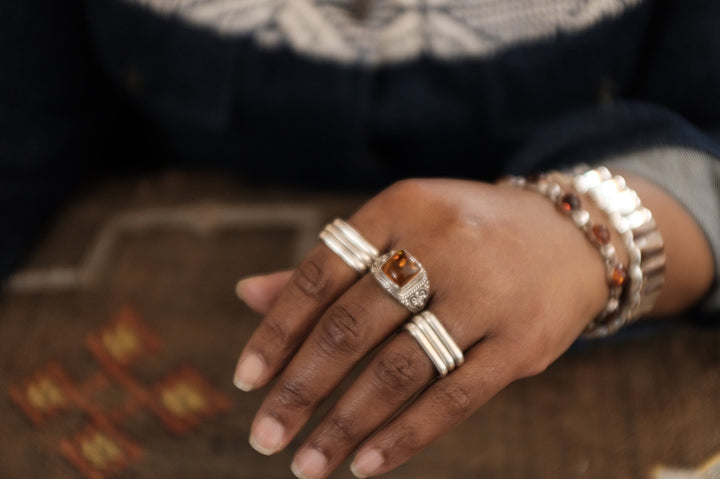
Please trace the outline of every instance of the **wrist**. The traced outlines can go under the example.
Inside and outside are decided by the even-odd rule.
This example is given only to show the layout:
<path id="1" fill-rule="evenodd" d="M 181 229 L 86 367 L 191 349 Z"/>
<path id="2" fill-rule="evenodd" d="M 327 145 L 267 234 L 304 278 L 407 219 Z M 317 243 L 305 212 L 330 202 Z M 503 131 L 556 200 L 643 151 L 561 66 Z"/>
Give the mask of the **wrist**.
<path id="1" fill-rule="evenodd" d="M 583 328 L 590 329 L 595 322 L 613 318 L 619 307 L 623 284 L 627 279 L 626 270 L 615 254 L 616 246 L 610 243 L 611 227 L 593 218 L 585 208 L 590 204 L 589 200 L 576 194 L 574 190 L 559 183 L 554 173 L 543 175 L 533 175 L 529 178 L 511 177 L 500 183 L 514 186 L 533 203 L 522 208 L 537 220 L 544 223 L 541 236 L 549 249 L 555 252 L 553 256 L 556 263 L 555 274 L 560 275 L 577 308 L 573 308 Z M 540 194 L 546 199 L 538 199 Z"/>
<path id="2" fill-rule="evenodd" d="M 623 176 L 614 176 L 604 167 L 589 170 L 587 166 L 578 166 L 573 174 L 554 171 L 525 178 L 512 176 L 506 180 L 509 184 L 539 193 L 546 197 L 577 226 L 597 249 L 604 262 L 609 293 L 605 307 L 586 327 L 584 334 L 591 337 L 604 336 L 612 333 L 651 311 L 663 288 L 665 273 L 664 241 L 651 212 L 642 203 L 636 191 L 628 187 Z M 609 222 L 615 231 L 614 235 L 603 222 Z M 600 216 L 603 223 L 596 223 Z M 581 206 L 587 199 L 587 206 Z"/>

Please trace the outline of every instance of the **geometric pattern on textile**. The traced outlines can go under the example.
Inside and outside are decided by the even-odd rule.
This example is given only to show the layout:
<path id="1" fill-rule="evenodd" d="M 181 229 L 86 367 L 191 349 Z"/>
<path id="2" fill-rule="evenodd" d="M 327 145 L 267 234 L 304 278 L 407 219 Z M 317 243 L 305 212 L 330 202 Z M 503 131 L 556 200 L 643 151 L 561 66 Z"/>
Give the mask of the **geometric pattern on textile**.
<path id="1" fill-rule="evenodd" d="M 189 23 L 205 27 L 224 35 L 250 36 L 261 46 L 268 48 L 286 46 L 301 55 L 340 63 L 376 66 L 412 60 L 423 55 L 446 60 L 470 57 L 488 57 L 514 44 L 551 38 L 559 33 L 570 33 L 587 29 L 604 19 L 618 16 L 628 9 L 640 4 L 643 0 L 126 0 L 146 7 L 160 14 L 179 18 Z"/>
<path id="2" fill-rule="evenodd" d="M 125 307 L 100 331 L 88 333 L 85 343 L 101 368 L 80 383 L 75 383 L 58 362 L 51 362 L 21 383 L 10 387 L 9 392 L 11 399 L 37 427 L 42 427 L 67 412 L 82 411 L 86 419 L 85 425 L 71 436 L 60 439 L 59 448 L 63 456 L 88 479 L 104 479 L 126 470 L 141 458 L 145 449 L 121 431 L 129 419 L 143 411 L 149 412 L 161 422 L 167 431 L 175 435 L 185 435 L 208 419 L 230 408 L 231 402 L 224 394 L 209 384 L 201 374 L 193 368 L 185 366 L 175 368 L 154 384 L 146 385 L 134 374 L 132 366 L 157 353 L 161 345 L 159 337 L 144 323 L 133 309 Z M 120 402 L 107 408 L 95 400 L 102 392 L 118 386 L 122 392 L 119 396 Z"/>
<path id="3" fill-rule="evenodd" d="M 298 238 L 294 250 L 295 261 L 299 262 L 316 242 L 316 232 L 323 224 L 316 209 L 300 205 L 288 205 L 283 208 L 271 208 L 246 204 L 226 204 L 210 202 L 200 204 L 140 209 L 117 215 L 105 222 L 93 243 L 79 264 L 69 267 L 56 266 L 17 271 L 9 278 L 5 287 L 12 292 L 37 292 L 77 290 L 90 287 L 97 282 L 102 275 L 107 273 L 107 264 L 119 244 L 129 236 L 154 230 L 174 230 L 191 232 L 203 237 L 219 231 L 248 227 L 288 227 L 297 231 Z"/>

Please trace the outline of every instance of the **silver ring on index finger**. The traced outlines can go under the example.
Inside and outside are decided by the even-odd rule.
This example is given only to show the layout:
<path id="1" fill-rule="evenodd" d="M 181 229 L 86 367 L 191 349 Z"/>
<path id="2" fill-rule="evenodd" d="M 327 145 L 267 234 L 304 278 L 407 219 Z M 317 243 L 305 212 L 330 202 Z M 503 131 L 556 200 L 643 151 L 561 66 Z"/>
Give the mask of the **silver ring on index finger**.
<path id="1" fill-rule="evenodd" d="M 320 239 L 336 254 L 347 264 L 361 274 L 364 274 L 368 270 L 379 253 L 377 249 L 369 242 L 356 230 L 346 222 L 340 219 L 335 219 L 332 223 L 328 224 L 319 234 Z"/>

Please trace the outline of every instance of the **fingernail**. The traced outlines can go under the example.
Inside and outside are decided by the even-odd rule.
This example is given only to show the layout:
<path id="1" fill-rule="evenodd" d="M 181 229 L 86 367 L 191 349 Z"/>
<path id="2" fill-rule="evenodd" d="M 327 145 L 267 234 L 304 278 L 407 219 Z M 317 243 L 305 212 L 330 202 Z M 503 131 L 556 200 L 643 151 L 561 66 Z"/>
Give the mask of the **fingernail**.
<path id="1" fill-rule="evenodd" d="M 244 302 L 245 302 L 243 291 L 244 286 L 245 286 L 250 278 L 246 278 L 239 280 L 236 284 L 235 288 L 235 292 L 238 299 Z"/>
<path id="2" fill-rule="evenodd" d="M 327 467 L 328 462 L 325 456 L 317 450 L 312 448 L 305 448 L 295 458 L 291 466 L 291 470 L 295 476 L 301 479 L 313 479 L 321 477 Z"/>
<path id="3" fill-rule="evenodd" d="M 260 357 L 255 354 L 247 354 L 238 364 L 234 376 L 233 382 L 236 387 L 243 391 L 250 391 L 255 388 L 263 373 L 264 368 L 264 364 Z"/>
<path id="4" fill-rule="evenodd" d="M 259 420 L 256 426 L 253 430 L 249 440 L 250 445 L 257 451 L 265 455 L 271 455 L 281 449 L 283 443 L 284 429 L 280 423 L 270 416 L 266 416 Z"/>
<path id="5" fill-rule="evenodd" d="M 384 459 L 381 453 L 375 449 L 361 452 L 356 457 L 350 467 L 351 471 L 355 477 L 362 479 L 368 477 L 377 471 L 382 466 Z"/>

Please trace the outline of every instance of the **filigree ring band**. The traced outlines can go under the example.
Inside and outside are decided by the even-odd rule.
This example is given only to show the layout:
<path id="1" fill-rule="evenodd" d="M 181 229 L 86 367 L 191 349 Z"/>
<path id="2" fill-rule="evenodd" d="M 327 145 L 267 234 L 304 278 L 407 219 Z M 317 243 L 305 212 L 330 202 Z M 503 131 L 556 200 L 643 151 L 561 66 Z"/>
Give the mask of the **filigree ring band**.
<path id="1" fill-rule="evenodd" d="M 411 312 L 415 314 L 423 310 L 429 298 L 429 282 L 427 273 L 420 262 L 407 251 L 400 249 L 378 257 L 372 264 L 371 271 L 380 286 Z"/>

